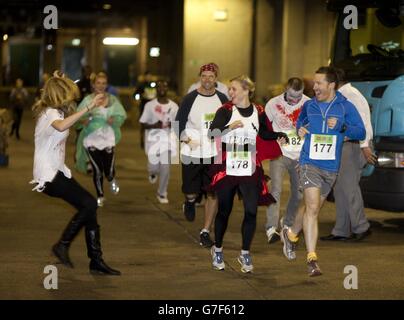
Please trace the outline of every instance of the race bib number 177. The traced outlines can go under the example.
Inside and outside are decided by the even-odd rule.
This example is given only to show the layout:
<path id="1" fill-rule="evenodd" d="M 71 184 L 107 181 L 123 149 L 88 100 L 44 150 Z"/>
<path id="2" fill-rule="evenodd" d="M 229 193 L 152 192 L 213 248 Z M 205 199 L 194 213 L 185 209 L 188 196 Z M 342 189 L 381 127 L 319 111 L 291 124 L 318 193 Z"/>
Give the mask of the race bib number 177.
<path id="1" fill-rule="evenodd" d="M 309 155 L 310 159 L 317 160 L 335 160 L 336 147 L 337 135 L 332 135 L 312 134 L 310 141 L 310 151 Z"/>

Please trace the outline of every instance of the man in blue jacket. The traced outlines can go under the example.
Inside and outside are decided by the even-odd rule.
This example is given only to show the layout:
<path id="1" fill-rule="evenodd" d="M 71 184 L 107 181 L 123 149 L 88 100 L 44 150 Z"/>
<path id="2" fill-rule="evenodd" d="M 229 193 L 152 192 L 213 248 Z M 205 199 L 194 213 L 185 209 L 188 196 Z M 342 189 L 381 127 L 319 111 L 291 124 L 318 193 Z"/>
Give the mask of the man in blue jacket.
<path id="1" fill-rule="evenodd" d="M 305 205 L 305 211 L 299 211 L 294 224 L 291 228 L 282 230 L 281 236 L 284 243 L 283 251 L 288 260 L 296 259 L 295 249 L 298 239 L 299 232 L 303 229 L 306 243 L 308 272 L 309 276 L 317 276 L 322 274 L 317 262 L 316 247 L 318 236 L 318 214 L 328 194 L 335 182 L 339 170 L 342 148 L 344 140 L 363 140 L 366 134 L 364 125 L 359 114 L 354 105 L 347 100 L 343 95 L 336 91 L 338 87 L 338 75 L 336 69 L 332 67 L 320 67 L 316 72 L 314 78 L 314 87 L 315 97 L 304 104 L 296 125 L 299 137 L 306 138 L 300 155 L 299 166 L 300 184 L 304 191 Z"/>

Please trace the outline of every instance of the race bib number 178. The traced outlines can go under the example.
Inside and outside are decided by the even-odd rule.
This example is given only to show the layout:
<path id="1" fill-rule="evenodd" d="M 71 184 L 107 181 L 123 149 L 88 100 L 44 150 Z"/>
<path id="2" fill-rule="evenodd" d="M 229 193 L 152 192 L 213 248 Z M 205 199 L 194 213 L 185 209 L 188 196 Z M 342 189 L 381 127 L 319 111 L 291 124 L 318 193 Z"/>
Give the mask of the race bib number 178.
<path id="1" fill-rule="evenodd" d="M 234 152 L 232 151 L 226 153 L 226 174 L 230 176 L 251 176 L 255 170 L 254 165 L 252 161 L 252 156 L 251 152 L 245 151 L 238 151 Z"/>

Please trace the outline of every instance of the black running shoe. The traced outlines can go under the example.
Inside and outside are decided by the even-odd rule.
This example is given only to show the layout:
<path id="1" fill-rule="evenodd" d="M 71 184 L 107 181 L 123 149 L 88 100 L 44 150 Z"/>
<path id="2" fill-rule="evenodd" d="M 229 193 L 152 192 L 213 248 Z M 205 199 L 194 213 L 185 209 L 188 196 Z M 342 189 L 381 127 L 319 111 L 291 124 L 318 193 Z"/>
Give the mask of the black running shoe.
<path id="1" fill-rule="evenodd" d="M 200 245 L 204 247 L 209 248 L 213 246 L 214 244 L 214 242 L 212 241 L 208 232 L 201 232 L 200 235 Z"/>
<path id="2" fill-rule="evenodd" d="M 194 221 L 195 219 L 195 212 L 196 214 L 195 206 L 195 202 L 193 202 L 185 201 L 183 205 L 183 212 L 185 216 L 185 218 L 189 221 Z"/>

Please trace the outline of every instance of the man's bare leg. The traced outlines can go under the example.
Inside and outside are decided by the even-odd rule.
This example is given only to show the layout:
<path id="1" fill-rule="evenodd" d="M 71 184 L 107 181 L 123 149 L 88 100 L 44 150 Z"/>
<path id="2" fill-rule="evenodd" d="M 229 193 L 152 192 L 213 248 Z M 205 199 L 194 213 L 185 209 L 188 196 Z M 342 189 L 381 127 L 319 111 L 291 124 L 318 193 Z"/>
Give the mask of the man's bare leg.
<path id="1" fill-rule="evenodd" d="M 208 194 L 207 197 L 205 204 L 205 214 L 204 225 L 204 229 L 209 230 L 211 229 L 213 222 L 217 212 L 218 206 L 218 204 L 217 197 Z"/>

